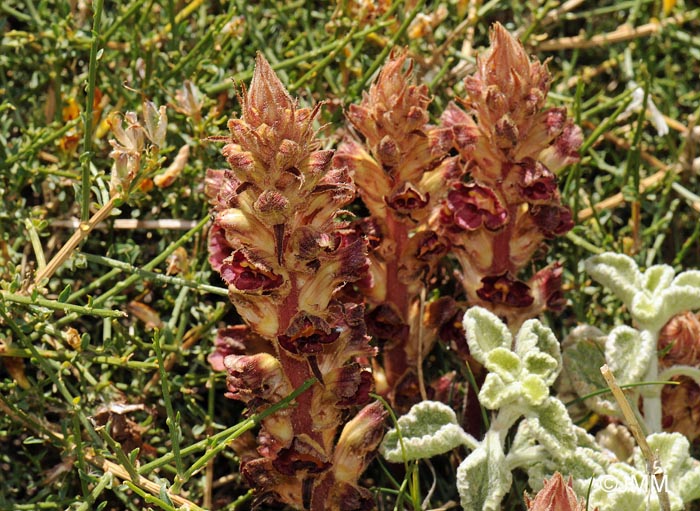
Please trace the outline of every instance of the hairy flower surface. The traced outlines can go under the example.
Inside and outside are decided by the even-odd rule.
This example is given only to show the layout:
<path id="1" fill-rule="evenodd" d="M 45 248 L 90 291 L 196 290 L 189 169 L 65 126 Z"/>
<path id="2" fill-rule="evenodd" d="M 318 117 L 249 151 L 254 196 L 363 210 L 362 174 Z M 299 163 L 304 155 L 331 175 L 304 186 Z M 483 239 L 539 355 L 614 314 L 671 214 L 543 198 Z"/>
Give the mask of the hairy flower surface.
<path id="1" fill-rule="evenodd" d="M 355 470 L 348 471 L 342 433 L 336 448 L 337 433 L 354 410 L 368 402 L 373 378 L 358 360 L 366 361 L 376 353 L 369 344 L 362 305 L 342 301 L 336 292 L 348 283 L 367 277 L 367 241 L 336 216 L 355 197 L 355 189 L 347 168 L 332 165 L 332 151 L 321 150 L 313 124 L 319 108 L 299 108 L 262 56 L 258 56 L 250 89 L 241 95 L 242 115 L 228 122 L 230 136 L 216 139 L 225 142 L 222 152 L 231 168 L 208 171 L 205 190 L 211 202 L 214 221 L 209 237 L 210 263 L 228 286 L 230 298 L 247 326 L 223 329 L 211 363 L 227 370 L 228 397 L 245 402 L 252 413 L 275 404 L 312 377 L 319 382 L 296 399 L 295 405 L 264 419 L 258 434 L 258 457 L 243 457 L 241 471 L 256 491 L 258 501 L 278 501 L 300 509 L 322 510 L 333 499 L 343 504 L 336 509 L 367 509 L 368 493 L 357 484 L 365 459 L 378 443 L 376 439 L 355 447 Z M 365 428 L 370 438 L 382 435 L 382 422 L 365 413 L 352 420 L 353 427 Z"/>

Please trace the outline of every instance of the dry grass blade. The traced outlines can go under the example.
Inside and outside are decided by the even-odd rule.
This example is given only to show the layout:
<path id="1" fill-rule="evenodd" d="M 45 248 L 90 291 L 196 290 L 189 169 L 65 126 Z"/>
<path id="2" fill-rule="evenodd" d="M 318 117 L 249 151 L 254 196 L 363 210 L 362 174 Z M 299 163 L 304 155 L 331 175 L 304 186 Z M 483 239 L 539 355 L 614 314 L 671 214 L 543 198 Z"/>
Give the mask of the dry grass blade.
<path id="1" fill-rule="evenodd" d="M 614 397 L 620 408 L 628 427 L 635 439 L 647 464 L 648 475 L 655 478 L 660 484 L 656 487 L 658 491 L 659 501 L 662 511 L 671 511 L 669 496 L 661 483 L 664 473 L 659 460 L 655 453 L 651 449 L 642 430 L 642 428 L 633 411 L 627 399 L 617 383 L 607 364 L 604 364 L 600 370 Z"/>

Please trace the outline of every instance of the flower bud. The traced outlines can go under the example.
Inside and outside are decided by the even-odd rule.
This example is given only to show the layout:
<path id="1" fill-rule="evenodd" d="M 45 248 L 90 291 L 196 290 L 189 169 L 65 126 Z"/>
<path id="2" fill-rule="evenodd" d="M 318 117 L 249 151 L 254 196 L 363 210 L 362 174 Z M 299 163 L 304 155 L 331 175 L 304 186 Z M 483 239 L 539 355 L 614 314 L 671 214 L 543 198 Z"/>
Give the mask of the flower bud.
<path id="1" fill-rule="evenodd" d="M 525 495 L 525 499 L 528 511 L 584 511 L 586 508 L 585 502 L 579 501 L 570 478 L 567 484 L 560 473 L 556 472 L 550 479 L 545 481 L 544 486 L 531 500 L 529 496 Z"/>

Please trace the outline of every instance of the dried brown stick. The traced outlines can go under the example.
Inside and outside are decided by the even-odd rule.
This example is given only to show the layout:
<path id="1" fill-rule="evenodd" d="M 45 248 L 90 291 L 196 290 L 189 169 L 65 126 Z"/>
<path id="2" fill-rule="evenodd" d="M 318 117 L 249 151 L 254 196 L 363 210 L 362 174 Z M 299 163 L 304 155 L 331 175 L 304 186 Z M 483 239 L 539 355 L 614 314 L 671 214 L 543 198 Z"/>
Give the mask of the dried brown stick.
<path id="1" fill-rule="evenodd" d="M 677 172 L 681 169 L 677 166 L 669 166 L 664 163 L 647 152 L 642 150 L 640 153 L 641 158 L 659 170 L 655 173 L 645 178 L 640 181 L 640 192 L 657 185 L 671 172 Z M 625 202 L 622 193 L 618 193 L 592 206 L 579 211 L 577 218 L 579 222 L 584 221 L 593 216 L 594 211 L 600 211 L 614 208 Z M 630 149 L 630 144 L 621 138 L 611 133 L 605 133 L 604 138 L 612 142 L 616 145 L 624 149 Z M 700 210 L 700 205 L 694 205 L 694 208 Z"/>
<path id="2" fill-rule="evenodd" d="M 78 246 L 95 228 L 100 223 L 109 217 L 116 204 L 119 197 L 114 196 L 105 204 L 86 222 L 80 224 L 78 228 L 68 240 L 47 264 L 44 268 L 40 269 L 37 273 L 34 280 L 34 285 L 40 285 L 43 280 L 51 278 L 56 271 L 71 255 Z"/>
<path id="3" fill-rule="evenodd" d="M 192 220 L 172 219 L 139 220 L 135 219 L 116 219 L 110 223 L 104 222 L 96 226 L 97 229 L 109 227 L 116 229 L 123 229 L 127 230 L 144 229 L 191 230 L 198 222 Z M 60 228 L 78 228 L 80 225 L 80 221 L 76 219 L 66 219 L 62 220 L 52 220 L 50 226 Z"/>
<path id="4" fill-rule="evenodd" d="M 663 480 L 663 469 L 657 456 L 651 449 L 642 430 L 641 426 L 628 401 L 615 379 L 607 364 L 604 364 L 600 370 L 614 397 L 619 406 L 625 420 L 631 432 L 640 448 L 642 455 L 646 461 L 648 474 L 654 477 L 661 483 Z M 669 496 L 666 490 L 659 484 L 656 489 L 659 497 L 659 501 L 662 511 L 671 511 Z"/>
<path id="5" fill-rule="evenodd" d="M 656 22 L 649 23 L 636 27 L 632 27 L 628 25 L 623 25 L 614 31 L 608 33 L 591 36 L 582 35 L 570 37 L 565 37 L 554 40 L 541 42 L 535 47 L 540 51 L 553 51 L 578 48 L 580 49 L 593 48 L 650 36 L 659 32 L 667 25 L 680 25 L 689 20 L 689 15 L 684 13 Z"/>

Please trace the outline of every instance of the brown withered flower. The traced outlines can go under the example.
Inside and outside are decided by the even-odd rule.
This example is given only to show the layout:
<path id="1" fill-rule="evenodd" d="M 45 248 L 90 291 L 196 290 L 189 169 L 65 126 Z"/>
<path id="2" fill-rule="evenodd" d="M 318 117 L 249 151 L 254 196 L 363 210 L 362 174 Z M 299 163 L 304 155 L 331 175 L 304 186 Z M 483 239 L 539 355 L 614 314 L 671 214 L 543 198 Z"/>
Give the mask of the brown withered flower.
<path id="1" fill-rule="evenodd" d="M 700 363 L 700 320 L 697 314 L 690 312 L 686 312 L 675 316 L 664 325 L 659 334 L 658 349 L 663 355 L 659 360 L 661 367 L 668 367 L 678 364 L 693 366 L 698 366 Z"/>
<path id="2" fill-rule="evenodd" d="M 491 48 L 477 59 L 477 72 L 465 80 L 467 96 L 459 101 L 468 111 L 451 102 L 443 114 L 442 123 L 453 130 L 454 147 L 460 156 L 469 181 L 452 183 L 442 206 L 434 213 L 433 222 L 448 240 L 462 268 L 461 279 L 470 304 L 483 306 L 492 310 L 516 330 L 523 321 L 549 308 L 559 308 L 564 303 L 560 292 L 561 268 L 556 265 L 545 267 L 525 282 L 517 276 L 542 249 L 545 241 L 564 234 L 574 226 L 570 210 L 562 205 L 555 172 L 578 159 L 577 150 L 582 140 L 580 129 L 568 120 L 564 108 L 544 108 L 550 84 L 550 75 L 545 65 L 528 57 L 522 45 L 497 22 L 491 32 Z"/>
<path id="3" fill-rule="evenodd" d="M 700 437 L 700 385 L 688 376 L 674 376 L 673 380 L 679 383 L 675 385 L 667 385 L 662 388 L 663 426 L 665 430 L 682 433 L 692 442 L 696 442 Z M 667 368 L 677 365 L 683 365 L 697 368 L 700 364 L 700 320 L 697 314 L 688 311 L 673 317 L 660 331 L 658 345 L 660 356 L 659 363 L 660 367 Z"/>
<path id="4" fill-rule="evenodd" d="M 209 171 L 204 188 L 211 201 L 214 220 L 209 239 L 210 263 L 228 286 L 230 298 L 246 325 L 221 330 L 211 364 L 227 369 L 227 397 L 245 402 L 250 412 L 258 412 L 278 402 L 307 380 L 315 377 L 318 383 L 296 398 L 295 405 L 265 418 L 257 435 L 258 457 L 245 456 L 240 470 L 255 490 L 258 502 L 277 501 L 300 509 L 323 510 L 339 490 L 358 506 L 341 509 L 365 509 L 367 492 L 357 484 L 364 465 L 348 473 L 342 440 L 336 445 L 338 431 L 358 407 L 368 404 L 373 377 L 358 360 L 368 361 L 375 353 L 366 334 L 363 306 L 345 300 L 337 293 L 344 285 L 367 277 L 367 241 L 337 218 L 343 207 L 354 199 L 355 188 L 347 168 L 332 164 L 332 151 L 321 149 L 313 123 L 320 107 L 299 108 L 263 57 L 259 54 L 250 88 L 241 95 L 242 114 L 227 123 L 231 135 L 214 139 L 225 143 L 222 151 L 230 169 Z M 383 425 L 369 412 L 361 412 L 350 424 L 366 430 L 370 439 L 382 435 Z M 374 441 L 356 446 L 355 456 L 364 459 L 377 445 Z"/>

